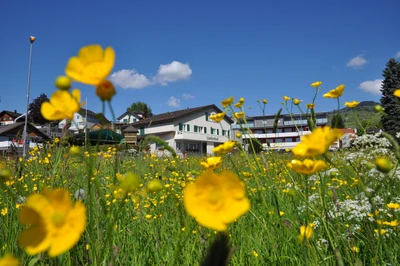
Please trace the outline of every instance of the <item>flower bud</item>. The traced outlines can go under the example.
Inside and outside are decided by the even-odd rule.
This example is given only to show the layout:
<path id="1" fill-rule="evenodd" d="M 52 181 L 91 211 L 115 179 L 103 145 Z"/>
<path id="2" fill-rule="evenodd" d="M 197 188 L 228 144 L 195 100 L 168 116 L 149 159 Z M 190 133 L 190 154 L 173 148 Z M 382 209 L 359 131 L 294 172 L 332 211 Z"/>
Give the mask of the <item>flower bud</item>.
<path id="1" fill-rule="evenodd" d="M 293 102 L 295 105 L 299 105 L 301 101 L 299 99 L 295 98 L 294 97 Z"/>
<path id="2" fill-rule="evenodd" d="M 375 164 L 378 170 L 384 173 L 388 173 L 391 169 L 391 165 L 390 161 L 386 158 L 382 157 L 380 157 L 375 160 Z"/>
<path id="3" fill-rule="evenodd" d="M 79 152 L 79 147 L 75 146 L 72 146 L 69 151 L 69 154 L 73 156 L 74 156 L 78 155 L 80 151 Z"/>
<path id="4" fill-rule="evenodd" d="M 103 101 L 110 101 L 112 98 L 116 93 L 115 89 L 113 85 L 110 81 L 106 80 L 104 80 L 97 86 L 96 91 L 97 96 Z"/>
<path id="5" fill-rule="evenodd" d="M 12 175 L 10 170 L 8 169 L 1 169 L 0 172 L 0 181 L 4 182 L 9 180 L 11 176 Z"/>
<path id="6" fill-rule="evenodd" d="M 236 137 L 238 138 L 242 138 L 242 133 L 238 131 L 237 133 L 236 131 Z"/>
<path id="7" fill-rule="evenodd" d="M 147 187 L 147 191 L 152 192 L 158 192 L 162 190 L 163 188 L 163 186 L 159 180 L 155 179 L 156 180 L 150 180 L 152 181 L 148 182 Z"/>
<path id="8" fill-rule="evenodd" d="M 55 82 L 55 85 L 58 89 L 63 90 L 69 90 L 71 87 L 71 79 L 69 77 L 65 76 L 58 76 Z"/>
<path id="9" fill-rule="evenodd" d="M 375 105 L 374 107 L 374 111 L 378 113 L 385 111 L 384 110 L 384 108 L 380 105 Z"/>

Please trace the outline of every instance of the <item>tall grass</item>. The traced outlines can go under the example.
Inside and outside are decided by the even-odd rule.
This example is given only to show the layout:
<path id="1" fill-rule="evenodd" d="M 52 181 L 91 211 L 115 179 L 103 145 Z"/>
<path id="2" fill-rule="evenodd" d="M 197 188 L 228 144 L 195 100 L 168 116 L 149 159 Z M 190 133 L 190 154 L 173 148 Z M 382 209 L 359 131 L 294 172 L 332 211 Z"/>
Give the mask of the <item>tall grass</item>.
<path id="1" fill-rule="evenodd" d="M 135 157 L 121 156 L 115 147 L 101 150 L 97 147 L 90 147 L 74 157 L 58 142 L 49 146 L 31 151 L 29 159 L 23 160 L 3 158 L 4 167 L 12 170 L 12 179 L 3 184 L 0 194 L 0 229 L 0 254 L 12 253 L 25 265 L 98 265 L 198 265 L 204 258 L 218 233 L 198 225 L 194 219 L 187 215 L 183 205 L 182 190 L 188 183 L 193 181 L 203 170 L 199 162 L 204 159 L 197 157 L 182 158 L 175 157 L 159 158 L 148 154 Z M 285 166 L 292 158 L 292 154 L 265 153 L 261 156 L 242 153 L 224 156 L 224 165 L 218 170 L 229 169 L 236 172 L 245 183 L 251 204 L 250 211 L 229 226 L 227 233 L 230 241 L 231 265 L 399 265 L 399 227 L 396 222 L 400 220 L 398 209 L 388 208 L 387 203 L 400 203 L 399 190 L 400 174 L 392 147 L 382 138 L 364 138 L 352 149 L 330 154 L 324 159 L 330 162 L 329 169 L 311 176 L 299 175 Z M 53 259 L 44 254 L 29 257 L 18 244 L 18 235 L 23 229 L 18 220 L 18 214 L 25 197 L 47 188 L 67 188 L 73 198 L 76 190 L 83 189 L 88 221 L 86 229 L 78 243 L 68 252 Z M 142 188 L 132 194 L 122 195 L 119 191 L 118 177 L 127 172 L 132 172 L 141 177 Z M 378 172 L 374 164 L 375 158 L 384 156 L 392 162 L 392 169 L 387 173 Z M 314 232 L 310 239 L 300 242 L 298 238 L 300 226 L 313 224 Z M 163 183 L 163 191 L 151 194 L 145 190 L 146 184 L 155 178 Z"/>

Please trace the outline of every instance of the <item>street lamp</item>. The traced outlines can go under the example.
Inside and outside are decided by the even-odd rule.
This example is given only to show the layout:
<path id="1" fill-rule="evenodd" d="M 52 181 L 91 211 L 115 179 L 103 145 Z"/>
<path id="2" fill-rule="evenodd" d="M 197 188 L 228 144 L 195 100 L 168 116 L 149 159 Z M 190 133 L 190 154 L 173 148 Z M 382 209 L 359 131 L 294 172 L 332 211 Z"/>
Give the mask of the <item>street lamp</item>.
<path id="1" fill-rule="evenodd" d="M 27 138 L 27 132 L 28 112 L 29 103 L 30 89 L 30 80 L 31 72 L 32 56 L 32 52 L 33 44 L 36 38 L 34 36 L 30 36 L 30 55 L 29 60 L 28 75 L 27 92 L 26 105 L 25 122 L 23 134 L 23 156 L 25 159 L 27 148 L 26 144 Z"/>

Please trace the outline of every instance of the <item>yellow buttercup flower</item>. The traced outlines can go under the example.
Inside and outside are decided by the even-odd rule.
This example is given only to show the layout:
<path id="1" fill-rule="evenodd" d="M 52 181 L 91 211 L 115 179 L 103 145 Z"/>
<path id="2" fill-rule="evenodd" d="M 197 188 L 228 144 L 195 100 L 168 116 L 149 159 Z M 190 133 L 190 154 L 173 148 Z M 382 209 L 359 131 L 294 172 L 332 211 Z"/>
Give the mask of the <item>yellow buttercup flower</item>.
<path id="1" fill-rule="evenodd" d="M 309 159 L 305 159 L 304 161 L 300 161 L 295 159 L 288 163 L 287 162 L 287 166 L 291 169 L 300 174 L 307 174 L 305 175 L 313 174 L 316 172 L 321 170 L 327 167 L 327 166 L 326 162 L 322 160 L 318 160 L 314 161 Z"/>
<path id="2" fill-rule="evenodd" d="M 388 208 L 393 209 L 399 209 L 400 208 L 400 204 L 398 203 L 391 203 L 393 202 L 387 204 L 387 206 Z"/>
<path id="3" fill-rule="evenodd" d="M 396 89 L 398 90 L 395 90 L 394 95 L 395 97 L 400 98 L 400 89 Z"/>
<path id="4" fill-rule="evenodd" d="M 300 234 L 298 235 L 298 239 L 301 243 L 305 241 L 303 240 L 307 240 L 310 239 L 313 233 L 313 230 L 314 224 L 310 223 L 312 224 L 305 226 L 304 225 L 300 227 Z"/>
<path id="5" fill-rule="evenodd" d="M 246 100 L 242 97 L 238 100 L 240 101 L 238 102 L 243 104 L 245 101 Z"/>
<path id="6" fill-rule="evenodd" d="M 226 230 L 229 223 L 233 222 L 248 211 L 250 207 L 250 203 L 245 194 L 245 187 L 237 175 L 230 171 L 224 171 L 219 175 L 215 174 L 212 170 L 207 170 L 192 183 L 188 184 L 183 191 L 184 203 L 185 208 L 189 215 L 193 216 L 199 224 L 210 229 L 218 231 L 222 231 Z"/>
<path id="7" fill-rule="evenodd" d="M 242 134 L 239 130 L 237 133 L 236 131 L 236 137 L 238 138 L 242 138 Z"/>
<path id="8" fill-rule="evenodd" d="M 211 116 L 209 118 L 214 121 L 218 123 L 222 121 L 224 118 L 226 113 L 224 112 L 221 113 L 209 115 Z"/>
<path id="9" fill-rule="evenodd" d="M 244 112 L 236 112 L 235 111 L 234 116 L 236 119 L 240 119 L 244 117 Z"/>
<path id="10" fill-rule="evenodd" d="M 201 162 L 200 164 L 207 169 L 213 169 L 211 170 L 218 168 L 222 163 L 222 158 L 220 157 L 208 157 L 206 160 L 206 162 Z"/>
<path id="11" fill-rule="evenodd" d="M 341 96 L 342 96 L 342 95 L 344 91 L 345 86 L 346 85 L 342 84 L 338 86 L 334 89 L 323 95 L 323 97 L 328 98 L 337 98 Z"/>
<path id="12" fill-rule="evenodd" d="M 290 99 L 291 98 L 287 96 L 283 96 L 284 101 L 289 101 Z"/>
<path id="13" fill-rule="evenodd" d="M 81 107 L 80 101 L 81 93 L 79 89 L 75 89 L 71 92 L 64 90 L 58 90 L 53 93 L 50 99 L 50 102 L 43 102 L 41 106 L 41 113 L 44 118 L 48 120 L 59 120 L 68 119 L 72 120 L 75 113 L 79 111 Z"/>
<path id="14" fill-rule="evenodd" d="M 115 53 L 112 47 L 108 47 L 104 49 L 99 45 L 95 44 L 86 46 L 80 49 L 78 56 L 71 57 L 68 62 L 65 71 L 66 75 L 74 80 L 85 84 L 97 86 L 101 82 L 107 78 L 111 72 L 114 65 L 115 59 Z"/>
<path id="15" fill-rule="evenodd" d="M 300 157 L 311 157 L 323 154 L 328 151 L 330 145 L 331 145 L 345 133 L 339 129 L 332 129 L 328 126 L 324 126 L 326 127 L 314 129 L 312 133 L 304 136 L 299 144 L 292 149 L 293 154 Z"/>
<path id="16" fill-rule="evenodd" d="M 318 87 L 322 85 L 322 82 L 321 81 L 318 81 L 314 82 L 310 85 L 313 87 Z"/>
<path id="17" fill-rule="evenodd" d="M 240 108 L 244 105 L 243 104 L 242 102 L 238 102 L 234 104 L 234 107 L 236 108 Z"/>
<path id="18" fill-rule="evenodd" d="M 351 102 L 345 102 L 345 106 L 351 108 L 353 108 L 359 105 L 360 103 L 361 102 L 353 101 Z"/>
<path id="19" fill-rule="evenodd" d="M 232 96 L 228 98 L 227 98 L 222 101 L 221 102 L 221 103 L 224 109 L 225 108 L 229 106 L 229 105 L 233 104 L 234 100 L 234 97 Z"/>
<path id="20" fill-rule="evenodd" d="M 47 250 L 50 257 L 55 257 L 69 250 L 77 243 L 85 228 L 86 224 L 86 212 L 84 204 L 78 200 L 73 206 L 68 190 L 63 189 L 58 189 L 54 190 L 46 190 L 39 194 L 34 194 L 28 197 L 26 203 L 23 207 L 19 215 L 19 219 L 21 223 L 28 226 L 30 226 L 19 234 L 19 242 L 28 254 L 33 255 L 43 252 Z"/>
<path id="21" fill-rule="evenodd" d="M 263 104 L 267 104 L 269 102 L 265 99 L 263 99 Z"/>
<path id="22" fill-rule="evenodd" d="M 11 254 L 7 254 L 0 258 L 0 266 L 19 266 L 20 264 L 19 260 L 16 258 Z"/>
<path id="23" fill-rule="evenodd" d="M 226 142 L 222 144 L 221 144 L 213 149 L 213 153 L 218 154 L 224 154 L 228 153 L 232 151 L 236 144 L 236 142 L 231 140 L 230 140 Z"/>
<path id="24" fill-rule="evenodd" d="M 309 110 L 314 109 L 315 105 L 316 104 L 309 103 L 307 105 L 306 103 L 306 108 L 311 109 Z"/>
<path id="25" fill-rule="evenodd" d="M 389 222 L 388 221 L 384 221 L 383 224 L 386 225 L 394 227 L 398 226 L 400 224 L 399 221 L 395 220 Z"/>

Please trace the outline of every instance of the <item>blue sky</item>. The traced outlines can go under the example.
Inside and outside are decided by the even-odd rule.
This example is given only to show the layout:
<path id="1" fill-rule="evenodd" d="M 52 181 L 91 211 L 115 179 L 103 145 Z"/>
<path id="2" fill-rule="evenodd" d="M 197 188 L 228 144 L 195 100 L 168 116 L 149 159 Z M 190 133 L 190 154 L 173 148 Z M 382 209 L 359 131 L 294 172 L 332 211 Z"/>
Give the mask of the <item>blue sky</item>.
<path id="1" fill-rule="evenodd" d="M 245 107 L 249 115 L 262 115 L 256 100 L 268 99 L 266 113 L 273 114 L 281 107 L 282 96 L 296 97 L 303 100 L 303 104 L 311 101 L 315 90 L 309 84 L 321 79 L 323 89 L 317 100 L 316 112 L 336 109 L 336 100 L 322 98 L 322 94 L 343 83 L 347 86 L 341 99 L 342 107 L 345 101 L 380 101 L 379 88 L 386 62 L 391 58 L 400 58 L 400 42 L 398 12 L 400 5 L 397 0 L 373 1 L 339 1 L 114 1 L 0 1 L 0 85 L 1 95 L 0 110 L 16 110 L 22 114 L 25 110 L 29 53 L 29 35 L 37 37 L 34 44 L 30 93 L 30 102 L 44 92 L 49 98 L 55 89 L 53 84 L 56 77 L 63 74 L 68 59 L 76 54 L 82 46 L 95 43 L 104 46 L 112 46 L 116 52 L 116 62 L 111 77 L 116 85 L 117 93 L 111 102 L 117 117 L 121 115 L 132 102 L 141 101 L 146 102 L 155 114 L 214 103 L 220 107 L 220 101 L 230 96 L 246 98 Z M 96 97 L 94 88 L 77 83 L 73 86 L 82 90 L 82 98 L 88 102 L 87 109 L 101 113 L 101 101 Z M 110 111 L 106 109 L 106 117 L 111 118 Z"/>

